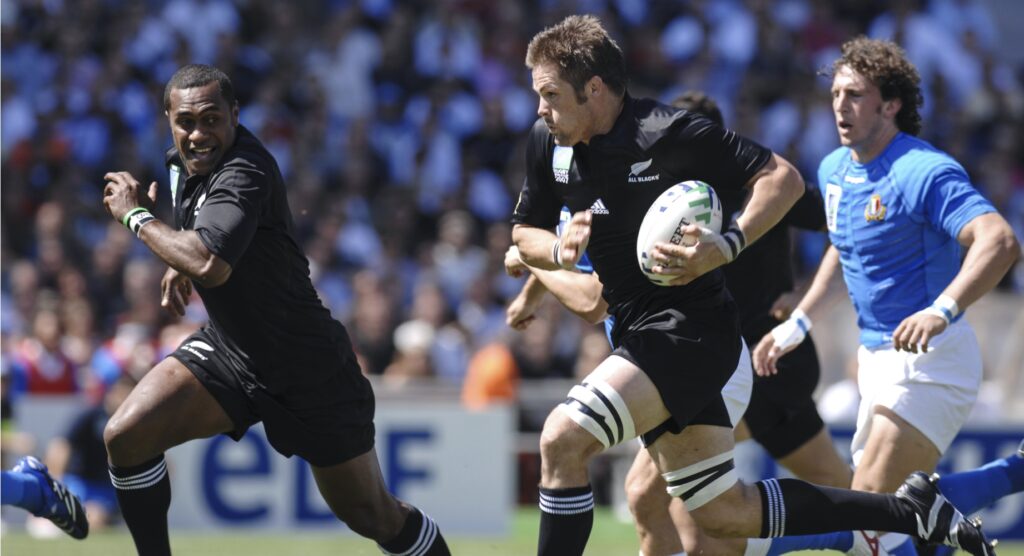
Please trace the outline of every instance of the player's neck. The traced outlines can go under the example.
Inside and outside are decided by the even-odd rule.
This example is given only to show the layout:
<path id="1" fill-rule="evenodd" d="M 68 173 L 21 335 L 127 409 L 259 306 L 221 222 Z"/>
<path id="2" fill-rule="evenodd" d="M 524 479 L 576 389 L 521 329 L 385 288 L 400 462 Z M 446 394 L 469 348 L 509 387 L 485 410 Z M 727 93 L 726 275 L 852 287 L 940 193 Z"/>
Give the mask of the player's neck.
<path id="1" fill-rule="evenodd" d="M 588 144 L 593 137 L 606 134 L 610 132 L 615 124 L 624 107 L 625 95 L 618 97 L 606 97 L 608 104 L 595 111 L 595 124 L 593 128 L 593 132 L 580 142 Z"/>
<path id="2" fill-rule="evenodd" d="M 879 130 L 878 135 L 870 140 L 863 142 L 861 146 L 852 147 L 852 156 L 853 160 L 860 164 L 868 164 L 880 155 L 889 145 L 900 131 L 895 125 L 891 125 Z"/>

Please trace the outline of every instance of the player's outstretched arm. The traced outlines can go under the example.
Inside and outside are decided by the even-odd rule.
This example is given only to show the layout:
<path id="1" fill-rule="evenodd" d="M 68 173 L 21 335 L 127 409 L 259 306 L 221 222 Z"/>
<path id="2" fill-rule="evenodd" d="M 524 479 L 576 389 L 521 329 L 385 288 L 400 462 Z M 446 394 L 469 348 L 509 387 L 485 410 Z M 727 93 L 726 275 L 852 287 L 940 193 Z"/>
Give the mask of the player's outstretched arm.
<path id="1" fill-rule="evenodd" d="M 528 266 L 521 260 L 517 246 L 512 246 L 506 251 L 505 262 L 506 273 L 515 278 L 529 272 L 527 280 L 519 294 L 510 304 L 506 311 L 506 323 L 513 328 L 521 331 L 532 322 L 536 308 L 546 292 L 550 291 L 562 305 L 581 318 L 594 324 L 606 319 L 607 305 L 601 294 L 603 287 L 596 273 L 584 273 L 573 270 L 544 270 Z"/>
<path id="2" fill-rule="evenodd" d="M 136 234 L 151 250 L 158 257 L 171 267 L 206 287 L 216 287 L 227 281 L 232 270 L 229 264 L 209 251 L 196 232 L 187 230 L 177 231 L 159 221 L 151 212 L 156 200 L 157 185 L 154 181 L 146 194 L 141 189 L 141 185 L 129 172 L 110 172 L 103 177 L 107 182 L 104 188 L 104 205 L 109 214 Z"/>
<path id="3" fill-rule="evenodd" d="M 531 269 L 532 273 L 556 299 L 569 310 L 581 318 L 592 324 L 601 323 L 607 316 L 607 303 L 602 296 L 603 286 L 596 273 L 585 273 L 572 270 L 555 270 Z"/>
<path id="4" fill-rule="evenodd" d="M 821 318 L 837 297 L 836 292 L 843 287 L 842 275 L 839 262 L 839 252 L 834 246 L 830 246 L 824 255 L 809 289 L 787 320 L 765 335 L 755 348 L 752 357 L 756 373 L 760 376 L 774 375 L 778 372 L 776 366 L 777 360 L 793 349 L 804 340 L 812 325 L 814 319 Z"/>
<path id="5" fill-rule="evenodd" d="M 927 350 L 929 340 L 946 329 L 953 318 L 986 293 L 995 287 L 1021 255 L 1020 246 L 1011 228 L 1002 216 L 997 213 L 987 213 L 975 217 L 962 228 L 957 239 L 967 250 L 961 268 L 952 281 L 930 307 L 918 312 L 903 320 L 893 333 L 894 349 L 917 353 L 919 348 L 923 351 Z"/>

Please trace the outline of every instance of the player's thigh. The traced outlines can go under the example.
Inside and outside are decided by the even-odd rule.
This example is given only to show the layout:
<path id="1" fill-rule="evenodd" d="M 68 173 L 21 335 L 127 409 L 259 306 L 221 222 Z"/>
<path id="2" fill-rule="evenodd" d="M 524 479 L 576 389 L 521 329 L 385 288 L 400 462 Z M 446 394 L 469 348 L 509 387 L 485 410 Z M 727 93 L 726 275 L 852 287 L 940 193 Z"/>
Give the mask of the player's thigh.
<path id="1" fill-rule="evenodd" d="M 816 484 L 841 488 L 849 488 L 852 476 L 852 471 L 848 463 L 841 459 L 835 448 L 830 434 L 827 428 L 823 428 L 810 439 L 786 456 L 779 459 L 779 463 L 788 469 L 798 478 Z"/>
<path id="2" fill-rule="evenodd" d="M 132 465 L 153 457 L 169 448 L 193 439 L 208 437 L 231 430 L 234 424 L 214 397 L 185 365 L 173 357 L 168 357 L 159 363 L 142 378 L 108 422 L 103 435 L 114 464 Z M 125 461 L 141 458 L 141 461 Z"/>
<path id="3" fill-rule="evenodd" d="M 607 447 L 629 440 L 658 426 L 669 418 L 669 414 L 654 383 L 639 367 L 623 357 L 612 355 L 607 358 L 577 386 L 570 390 L 567 402 L 560 407 L 566 415 L 587 430 Z M 588 419 L 588 415 L 595 417 Z"/>
<path id="4" fill-rule="evenodd" d="M 397 530 L 401 525 L 404 515 L 400 502 L 389 493 L 383 478 L 375 449 L 371 448 L 369 451 L 338 464 L 327 466 L 311 466 L 313 475 L 321 494 L 334 514 L 354 528 L 358 529 L 357 521 L 373 527 L 376 522 L 384 530 Z"/>
<path id="5" fill-rule="evenodd" d="M 934 469 L 941 455 L 935 445 L 927 436 L 887 407 L 875 406 L 871 418 L 870 431 L 852 481 L 852 489 L 876 492 L 894 492 L 913 471 L 923 470 L 929 472 Z"/>
<path id="6" fill-rule="evenodd" d="M 649 447 L 652 457 L 659 467 L 671 493 L 681 498 L 696 521 L 713 536 L 739 536 L 754 535 L 760 524 L 761 505 L 756 490 L 739 482 L 733 463 L 734 442 L 732 428 L 710 425 L 690 425 L 678 434 L 664 434 Z"/>

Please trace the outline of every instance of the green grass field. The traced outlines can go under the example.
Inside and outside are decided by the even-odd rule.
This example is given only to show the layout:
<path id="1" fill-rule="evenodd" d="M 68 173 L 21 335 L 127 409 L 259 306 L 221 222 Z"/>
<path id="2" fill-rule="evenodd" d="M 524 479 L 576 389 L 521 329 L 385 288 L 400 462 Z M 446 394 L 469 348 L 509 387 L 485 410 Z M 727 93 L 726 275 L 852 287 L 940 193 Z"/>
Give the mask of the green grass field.
<path id="1" fill-rule="evenodd" d="M 246 531 L 207 534 L 187 533 L 172 533 L 172 546 L 176 554 L 207 556 L 299 556 L 380 555 L 379 551 L 374 544 L 349 534 L 334 536 L 321 533 L 285 535 L 281 534 L 270 535 Z M 49 540 L 33 539 L 22 531 L 6 531 L 0 540 L 0 552 L 5 556 L 132 556 L 134 552 L 130 537 L 122 528 L 114 531 L 93 535 L 85 541 L 75 541 L 65 537 Z M 512 534 L 508 538 L 496 539 L 448 538 L 454 555 L 525 556 L 535 553 L 536 534 L 538 521 L 537 510 L 519 510 L 515 517 Z M 607 511 L 599 510 L 595 516 L 595 524 L 586 555 L 591 556 L 635 556 L 638 550 L 632 526 L 618 521 Z M 999 546 L 999 556 L 1024 556 L 1024 543 L 1004 543 Z M 805 554 L 823 554 L 820 552 L 808 552 Z"/>

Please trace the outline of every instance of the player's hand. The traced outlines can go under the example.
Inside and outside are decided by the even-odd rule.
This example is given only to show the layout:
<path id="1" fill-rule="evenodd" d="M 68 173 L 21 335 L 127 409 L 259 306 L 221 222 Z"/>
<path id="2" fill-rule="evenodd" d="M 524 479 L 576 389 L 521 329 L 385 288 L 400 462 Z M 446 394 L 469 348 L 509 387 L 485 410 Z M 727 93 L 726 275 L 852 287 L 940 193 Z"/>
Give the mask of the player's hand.
<path id="1" fill-rule="evenodd" d="M 511 245 L 505 253 L 504 264 L 505 270 L 508 275 L 515 278 L 519 278 L 528 274 L 529 270 L 528 266 L 521 259 L 517 246 Z"/>
<path id="2" fill-rule="evenodd" d="M 794 309 L 789 317 L 783 322 L 773 328 L 768 334 L 764 336 L 755 348 L 752 358 L 756 374 L 763 377 L 778 374 L 777 361 L 802 343 L 806 338 L 813 324 L 809 317 L 801 309 Z"/>
<path id="3" fill-rule="evenodd" d="M 796 292 L 790 291 L 782 294 L 777 298 L 770 310 L 769 314 L 778 321 L 784 321 L 788 319 L 793 311 L 798 305 L 802 296 Z"/>
<path id="4" fill-rule="evenodd" d="M 520 331 L 525 330 L 536 318 L 535 314 L 540 300 L 533 302 L 529 301 L 525 295 L 518 295 L 509 305 L 506 311 L 506 324 L 513 329 Z"/>
<path id="5" fill-rule="evenodd" d="M 678 245 L 661 242 L 656 243 L 652 251 L 652 257 L 656 264 L 652 268 L 652 272 L 658 274 L 676 276 L 667 283 L 672 286 L 685 285 L 716 268 L 728 262 L 723 253 L 712 240 L 712 236 L 717 235 L 711 230 L 691 224 L 683 228 L 684 242 L 692 245 Z"/>
<path id="6" fill-rule="evenodd" d="M 189 303 L 192 292 L 192 283 L 190 279 L 173 268 L 168 268 L 161 281 L 161 306 L 172 315 L 178 317 L 184 316 L 186 307 Z"/>
<path id="7" fill-rule="evenodd" d="M 756 375 L 763 377 L 771 376 L 778 373 L 776 362 L 786 353 L 776 343 L 774 338 L 771 333 L 767 333 L 761 340 L 754 349 L 752 356 L 752 360 Z"/>
<path id="8" fill-rule="evenodd" d="M 106 182 L 103 192 L 103 202 L 107 211 L 116 221 L 121 222 L 126 214 L 133 209 L 140 206 L 152 210 L 156 202 L 158 184 L 155 181 L 151 183 L 147 191 L 143 191 L 141 184 L 128 172 L 110 172 L 104 175 Z"/>
<path id="9" fill-rule="evenodd" d="M 560 260 L 562 269 L 573 269 L 581 258 L 587 247 L 590 238 L 592 219 L 592 213 L 587 210 L 575 213 L 564 229 L 560 241 Z"/>
<path id="10" fill-rule="evenodd" d="M 902 321 L 893 334 L 892 340 L 894 347 L 897 351 L 905 351 L 913 353 L 927 353 L 929 340 L 944 331 L 948 325 L 942 317 L 920 311 Z"/>

